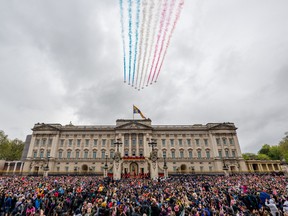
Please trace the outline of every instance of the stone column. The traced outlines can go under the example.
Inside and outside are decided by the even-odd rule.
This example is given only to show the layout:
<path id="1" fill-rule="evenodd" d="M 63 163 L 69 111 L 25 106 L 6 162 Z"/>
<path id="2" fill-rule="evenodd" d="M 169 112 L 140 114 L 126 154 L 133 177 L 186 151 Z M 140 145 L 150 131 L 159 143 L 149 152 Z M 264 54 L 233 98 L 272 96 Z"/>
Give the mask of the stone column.
<path id="1" fill-rule="evenodd" d="M 8 162 L 6 173 L 9 174 L 10 166 L 10 162 Z"/>
<path id="2" fill-rule="evenodd" d="M 18 162 L 19 161 L 15 162 L 13 172 L 14 175 L 17 167 Z"/>

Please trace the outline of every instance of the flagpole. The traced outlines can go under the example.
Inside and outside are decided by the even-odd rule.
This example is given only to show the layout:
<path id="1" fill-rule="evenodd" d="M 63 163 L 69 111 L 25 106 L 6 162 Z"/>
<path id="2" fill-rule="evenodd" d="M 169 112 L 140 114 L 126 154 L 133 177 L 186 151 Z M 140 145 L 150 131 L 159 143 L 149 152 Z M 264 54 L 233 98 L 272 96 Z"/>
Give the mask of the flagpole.
<path id="1" fill-rule="evenodd" d="M 132 108 L 133 116 L 133 121 L 134 119 L 134 103 L 133 106 L 133 110 Z"/>

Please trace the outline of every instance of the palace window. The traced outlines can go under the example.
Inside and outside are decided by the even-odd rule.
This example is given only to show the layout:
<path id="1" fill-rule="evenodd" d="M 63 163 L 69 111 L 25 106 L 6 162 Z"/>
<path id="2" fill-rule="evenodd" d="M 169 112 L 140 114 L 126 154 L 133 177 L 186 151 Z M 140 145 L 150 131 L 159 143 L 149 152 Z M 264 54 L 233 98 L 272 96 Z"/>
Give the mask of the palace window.
<path id="1" fill-rule="evenodd" d="M 187 145 L 190 146 L 191 146 L 191 139 L 187 139 Z"/>
<path id="2" fill-rule="evenodd" d="M 219 157 L 222 158 L 222 150 L 218 150 Z"/>
<path id="3" fill-rule="evenodd" d="M 47 158 L 50 157 L 50 150 L 47 150 L 46 156 Z"/>
<path id="4" fill-rule="evenodd" d="M 71 157 L 71 151 L 67 151 L 67 158 L 70 159 Z"/>
<path id="5" fill-rule="evenodd" d="M 136 151 L 134 150 L 132 150 L 132 156 L 136 156 Z"/>
<path id="6" fill-rule="evenodd" d="M 77 147 L 80 147 L 81 143 L 81 139 L 77 139 Z"/>
<path id="7" fill-rule="evenodd" d="M 102 139 L 102 146 L 105 147 L 106 145 L 106 139 Z"/>
<path id="8" fill-rule="evenodd" d="M 193 153 L 190 149 L 189 154 L 189 158 L 193 158 L 193 154 L 191 153 Z"/>
<path id="9" fill-rule="evenodd" d="M 42 146 L 45 146 L 46 144 L 46 138 L 43 138 L 42 141 Z"/>
<path id="10" fill-rule="evenodd" d="M 171 154 L 171 156 L 174 160 L 175 156 L 175 151 L 172 151 Z"/>
<path id="11" fill-rule="evenodd" d="M 134 137 L 132 140 L 132 145 L 135 146 L 136 146 L 136 139 Z"/>
<path id="12" fill-rule="evenodd" d="M 43 158 L 44 154 L 44 151 L 40 151 L 40 158 Z"/>
<path id="13" fill-rule="evenodd" d="M 170 146 L 173 147 L 174 145 L 174 139 L 170 139 Z"/>
<path id="14" fill-rule="evenodd" d="M 84 151 L 84 158 L 87 159 L 88 157 L 88 151 Z"/>
<path id="15" fill-rule="evenodd" d="M 227 140 L 226 142 L 227 139 L 226 138 L 222 138 L 223 144 L 226 145 L 227 145 Z"/>
<path id="16" fill-rule="evenodd" d="M 163 151 L 162 154 L 163 158 L 166 157 L 166 151 Z"/>
<path id="17" fill-rule="evenodd" d="M 179 139 L 178 141 L 180 147 L 181 146 L 183 145 L 182 140 L 183 139 Z"/>
<path id="18" fill-rule="evenodd" d="M 114 151 L 110 151 L 110 158 L 114 158 Z"/>
<path id="19" fill-rule="evenodd" d="M 49 138 L 48 142 L 48 146 L 51 146 L 52 144 L 52 138 Z"/>
<path id="20" fill-rule="evenodd" d="M 71 147 L 73 142 L 73 139 L 69 139 L 69 147 Z"/>
<path id="21" fill-rule="evenodd" d="M 195 139 L 196 145 L 199 146 L 200 144 L 199 139 Z"/>
<path id="22" fill-rule="evenodd" d="M 199 150 L 198 149 L 197 154 L 198 159 L 201 159 L 202 155 L 201 157 L 201 150 Z"/>
<path id="23" fill-rule="evenodd" d="M 235 150 L 232 150 L 232 157 L 234 157 L 235 159 L 236 155 Z"/>
<path id="24" fill-rule="evenodd" d="M 40 142 L 40 139 L 36 139 L 35 144 L 35 146 L 39 146 Z"/>
<path id="25" fill-rule="evenodd" d="M 216 138 L 216 141 L 217 145 L 221 145 L 220 140 L 220 138 Z"/>
<path id="26" fill-rule="evenodd" d="M 79 159 L 80 157 L 80 151 L 76 151 L 76 159 Z"/>
<path id="27" fill-rule="evenodd" d="M 89 139 L 86 139 L 85 142 L 85 146 L 88 147 L 89 145 Z"/>
<path id="28" fill-rule="evenodd" d="M 143 139 L 141 137 L 139 140 L 139 146 L 143 146 Z"/>
<path id="29" fill-rule="evenodd" d="M 59 151 L 58 156 L 59 159 L 63 158 L 62 157 L 62 151 Z"/>
<path id="30" fill-rule="evenodd" d="M 110 146 L 112 147 L 116 146 L 114 145 L 115 141 L 116 140 L 112 139 L 110 141 Z"/>
<path id="31" fill-rule="evenodd" d="M 60 147 L 63 147 L 64 145 L 64 139 L 61 139 L 60 142 Z"/>
<path id="32" fill-rule="evenodd" d="M 93 151 L 93 159 L 96 159 L 97 155 L 97 151 Z"/>
<path id="33" fill-rule="evenodd" d="M 139 150 L 139 154 L 142 158 L 143 154 L 143 150 Z"/>
<path id="34" fill-rule="evenodd" d="M 207 147 L 208 145 L 208 139 L 204 139 L 205 146 Z"/>
<path id="35" fill-rule="evenodd" d="M 94 146 L 97 146 L 98 142 L 98 140 L 96 139 L 94 139 Z"/>
<path id="36" fill-rule="evenodd" d="M 180 151 L 180 158 L 184 158 L 184 151 Z"/>
<path id="37" fill-rule="evenodd" d="M 124 154 L 126 155 L 124 156 L 128 156 L 129 155 L 128 150 L 125 150 Z"/>
<path id="38" fill-rule="evenodd" d="M 229 138 L 229 141 L 230 145 L 234 145 L 234 139 L 233 138 Z"/>
<path id="39" fill-rule="evenodd" d="M 227 150 L 225 150 L 225 155 L 228 159 L 229 155 L 229 151 Z"/>
<path id="40" fill-rule="evenodd" d="M 33 151 L 33 158 L 36 158 L 37 156 L 37 151 Z"/>
<path id="41" fill-rule="evenodd" d="M 69 167 L 66 166 L 65 169 L 66 173 L 67 172 L 69 171 Z"/>
<path id="42" fill-rule="evenodd" d="M 162 144 L 162 147 L 165 147 L 166 145 L 166 140 L 164 139 L 161 140 Z"/>
<path id="43" fill-rule="evenodd" d="M 105 151 L 102 151 L 101 154 L 101 158 L 104 159 L 105 159 Z"/>
<path id="44" fill-rule="evenodd" d="M 210 158 L 210 151 L 208 149 L 206 152 L 206 156 L 209 160 Z"/>

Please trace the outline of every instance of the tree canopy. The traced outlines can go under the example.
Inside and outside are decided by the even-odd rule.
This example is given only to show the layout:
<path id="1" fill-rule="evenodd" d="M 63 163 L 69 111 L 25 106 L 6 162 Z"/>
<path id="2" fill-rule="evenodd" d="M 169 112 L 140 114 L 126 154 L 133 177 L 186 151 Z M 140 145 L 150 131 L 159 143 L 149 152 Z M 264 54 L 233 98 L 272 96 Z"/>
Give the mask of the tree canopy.
<path id="1" fill-rule="evenodd" d="M 21 158 L 22 152 L 24 148 L 24 142 L 20 140 L 16 139 L 12 140 L 8 139 L 8 136 L 3 132 L 5 131 L 0 131 L 0 150 L 1 148 L 0 155 L 0 159 L 9 160 L 20 160 Z"/>
<path id="2" fill-rule="evenodd" d="M 288 162 L 288 132 L 286 132 L 285 135 L 285 137 L 280 141 L 278 145 L 274 145 L 270 146 L 269 144 L 264 144 L 260 150 L 259 149 L 258 154 L 250 153 L 246 153 L 242 154 L 243 158 L 246 160 L 252 159 L 263 160 L 286 160 L 284 161 Z"/>

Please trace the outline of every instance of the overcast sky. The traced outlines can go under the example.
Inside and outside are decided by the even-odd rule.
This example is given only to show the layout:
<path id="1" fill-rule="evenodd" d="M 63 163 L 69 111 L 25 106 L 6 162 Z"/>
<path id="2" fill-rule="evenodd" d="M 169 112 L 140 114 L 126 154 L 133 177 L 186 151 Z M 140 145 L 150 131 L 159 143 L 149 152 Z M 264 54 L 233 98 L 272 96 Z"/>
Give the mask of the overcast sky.
<path id="1" fill-rule="evenodd" d="M 134 104 L 148 117 L 152 120 L 152 124 L 204 124 L 212 122 L 235 122 L 242 152 L 257 152 L 264 143 L 272 145 L 278 144 L 288 129 L 288 0 L 186 0 L 157 83 L 138 91 L 123 83 L 123 63 L 119 4 L 118 0 L 49 0 L 44 1 L 34 0 L 21 1 L 11 0 L 0 0 L 0 128 L 12 139 L 17 138 L 25 140 L 26 135 L 32 133 L 31 129 L 37 122 L 68 124 L 71 120 L 74 125 L 106 124 L 114 125 L 116 120 L 122 118 L 132 118 L 132 105 Z"/>

